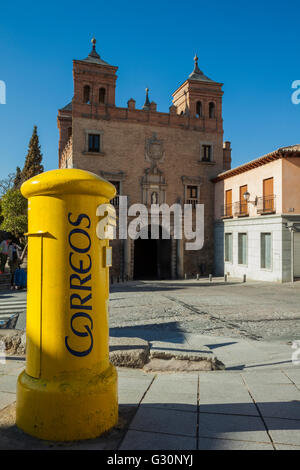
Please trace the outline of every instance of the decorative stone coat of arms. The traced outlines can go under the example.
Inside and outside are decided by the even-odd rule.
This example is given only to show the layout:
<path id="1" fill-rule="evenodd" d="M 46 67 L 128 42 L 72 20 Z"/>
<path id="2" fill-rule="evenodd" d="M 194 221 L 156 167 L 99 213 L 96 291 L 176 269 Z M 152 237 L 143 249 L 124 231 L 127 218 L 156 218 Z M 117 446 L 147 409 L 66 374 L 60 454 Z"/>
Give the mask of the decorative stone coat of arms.
<path id="1" fill-rule="evenodd" d="M 157 138 L 156 132 L 155 134 L 154 132 L 152 136 L 153 137 L 146 139 L 145 148 L 145 159 L 153 164 L 152 165 L 152 166 L 156 166 L 156 164 L 164 159 L 164 153 L 163 142 Z"/>

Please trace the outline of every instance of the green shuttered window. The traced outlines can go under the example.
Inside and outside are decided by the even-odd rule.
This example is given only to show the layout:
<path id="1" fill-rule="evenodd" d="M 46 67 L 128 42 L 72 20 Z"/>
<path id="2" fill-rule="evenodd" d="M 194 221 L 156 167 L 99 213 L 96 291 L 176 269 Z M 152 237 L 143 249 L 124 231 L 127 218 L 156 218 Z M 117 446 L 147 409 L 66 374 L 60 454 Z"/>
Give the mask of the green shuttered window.
<path id="1" fill-rule="evenodd" d="M 271 241 L 271 233 L 261 233 L 261 268 L 264 269 L 271 269 L 272 267 L 272 262 Z"/>

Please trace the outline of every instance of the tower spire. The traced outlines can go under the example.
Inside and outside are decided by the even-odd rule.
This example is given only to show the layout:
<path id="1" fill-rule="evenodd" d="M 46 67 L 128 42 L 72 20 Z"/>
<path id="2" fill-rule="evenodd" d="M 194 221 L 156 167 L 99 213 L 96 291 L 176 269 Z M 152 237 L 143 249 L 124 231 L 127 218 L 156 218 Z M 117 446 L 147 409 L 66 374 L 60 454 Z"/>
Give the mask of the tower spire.
<path id="1" fill-rule="evenodd" d="M 149 92 L 149 88 L 146 88 L 145 91 L 146 91 L 146 95 L 145 102 L 142 109 L 147 110 L 150 108 L 150 102 L 148 94 Z"/>
<path id="2" fill-rule="evenodd" d="M 202 71 L 199 69 L 198 62 L 198 58 L 197 54 L 195 54 L 194 59 L 194 69 L 192 73 L 193 74 L 198 74 L 203 75 Z"/>
<path id="3" fill-rule="evenodd" d="M 91 40 L 92 46 L 92 50 L 89 55 L 88 57 L 90 57 L 100 59 L 100 55 L 96 52 L 96 40 L 94 36 L 93 37 Z"/>

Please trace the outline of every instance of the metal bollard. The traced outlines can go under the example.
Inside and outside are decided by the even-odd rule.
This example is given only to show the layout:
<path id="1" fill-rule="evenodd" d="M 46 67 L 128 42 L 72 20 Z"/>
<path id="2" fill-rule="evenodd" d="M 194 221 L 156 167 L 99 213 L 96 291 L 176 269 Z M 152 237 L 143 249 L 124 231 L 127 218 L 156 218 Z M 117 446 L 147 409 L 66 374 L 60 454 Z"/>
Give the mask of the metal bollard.
<path id="1" fill-rule="evenodd" d="M 247 282 L 246 281 L 246 274 L 244 274 L 243 277 L 243 283 Z"/>
<path id="2" fill-rule="evenodd" d="M 32 178 L 22 185 L 21 192 L 28 200 L 28 287 L 26 333 L 26 369 L 18 376 L 16 404 L 16 425 L 30 435 L 46 440 L 67 441 L 95 438 L 114 426 L 118 420 L 117 381 L 116 368 L 109 363 L 108 301 L 109 293 L 109 269 L 111 258 L 108 236 L 99 239 L 99 227 L 110 225 L 95 214 L 116 195 L 113 185 L 92 173 L 77 169 L 65 169 L 46 172 Z"/>
<path id="3" fill-rule="evenodd" d="M 209 281 L 212 282 L 212 274 L 209 274 Z"/>
<path id="4" fill-rule="evenodd" d="M 199 280 L 199 274 L 197 272 L 196 278 L 198 282 Z"/>
<path id="5" fill-rule="evenodd" d="M 224 277 L 224 282 L 227 283 L 227 274 L 225 274 Z"/>

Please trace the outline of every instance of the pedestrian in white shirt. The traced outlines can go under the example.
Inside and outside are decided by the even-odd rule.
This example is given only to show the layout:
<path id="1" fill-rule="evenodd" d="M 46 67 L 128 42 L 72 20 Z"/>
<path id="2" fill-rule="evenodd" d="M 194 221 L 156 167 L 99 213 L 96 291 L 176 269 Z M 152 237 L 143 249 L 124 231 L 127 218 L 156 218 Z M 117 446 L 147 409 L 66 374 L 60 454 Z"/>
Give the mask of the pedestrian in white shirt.
<path id="1" fill-rule="evenodd" d="M 8 256 L 9 246 L 12 240 L 11 238 L 7 238 L 9 239 L 3 240 L 0 244 L 0 274 L 4 273 L 5 271 L 5 267 Z"/>

